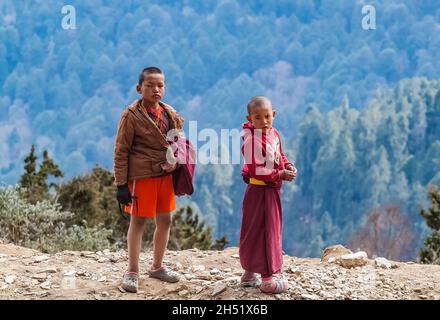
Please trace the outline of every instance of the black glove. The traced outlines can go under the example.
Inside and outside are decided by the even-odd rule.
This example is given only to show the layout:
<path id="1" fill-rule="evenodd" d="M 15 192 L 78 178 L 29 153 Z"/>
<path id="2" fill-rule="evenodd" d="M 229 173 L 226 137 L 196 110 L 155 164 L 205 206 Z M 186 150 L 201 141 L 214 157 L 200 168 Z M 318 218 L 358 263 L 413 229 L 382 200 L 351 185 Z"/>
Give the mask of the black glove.
<path id="1" fill-rule="evenodd" d="M 122 205 L 126 205 L 132 202 L 132 198 L 127 184 L 124 185 L 118 186 L 117 187 L 117 195 L 116 197 L 118 202 L 122 204 Z"/>

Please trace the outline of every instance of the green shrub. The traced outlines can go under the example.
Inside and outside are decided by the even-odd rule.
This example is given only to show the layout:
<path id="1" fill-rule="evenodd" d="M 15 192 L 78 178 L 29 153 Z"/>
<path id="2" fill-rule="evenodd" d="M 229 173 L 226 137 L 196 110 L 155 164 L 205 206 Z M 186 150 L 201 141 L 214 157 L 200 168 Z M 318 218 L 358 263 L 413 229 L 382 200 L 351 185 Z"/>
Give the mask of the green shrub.
<path id="1" fill-rule="evenodd" d="M 425 220 L 428 227 L 432 229 L 432 233 L 425 239 L 424 244 L 425 245 L 420 251 L 420 259 L 422 263 L 431 264 L 440 264 L 440 192 L 436 186 L 431 186 L 429 190 L 429 197 L 431 201 L 431 207 L 427 210 L 422 209 L 420 213 Z"/>
<path id="2" fill-rule="evenodd" d="M 113 231 L 96 227 L 92 228 L 85 226 L 74 225 L 67 227 L 65 221 L 69 220 L 73 214 L 68 211 L 61 211 L 61 205 L 44 200 L 31 205 L 24 195 L 26 191 L 17 187 L 8 187 L 0 187 L 0 237 L 4 241 L 50 253 L 65 250 L 100 250 L 111 246 L 108 238 Z"/>

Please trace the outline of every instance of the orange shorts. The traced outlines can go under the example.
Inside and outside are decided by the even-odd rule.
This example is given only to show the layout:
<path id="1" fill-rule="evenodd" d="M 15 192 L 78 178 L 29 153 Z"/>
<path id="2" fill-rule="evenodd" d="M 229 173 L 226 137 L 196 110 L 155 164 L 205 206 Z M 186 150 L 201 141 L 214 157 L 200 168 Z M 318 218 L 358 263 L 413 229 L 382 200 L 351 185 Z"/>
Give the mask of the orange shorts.
<path id="1" fill-rule="evenodd" d="M 176 209 L 175 198 L 172 175 L 168 175 L 160 177 L 145 178 L 129 182 L 129 188 L 133 199 L 131 205 L 124 206 L 124 211 L 137 216 L 154 218 L 157 213 L 173 212 Z"/>

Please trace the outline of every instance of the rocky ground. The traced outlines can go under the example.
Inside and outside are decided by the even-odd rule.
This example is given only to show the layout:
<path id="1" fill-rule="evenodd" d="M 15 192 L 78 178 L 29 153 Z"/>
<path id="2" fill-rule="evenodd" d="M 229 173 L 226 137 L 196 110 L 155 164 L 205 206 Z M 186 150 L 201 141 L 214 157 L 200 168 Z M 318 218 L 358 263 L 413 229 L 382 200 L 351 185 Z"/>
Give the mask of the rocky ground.
<path id="1" fill-rule="evenodd" d="M 174 284 L 163 283 L 155 279 L 149 278 L 145 272 L 151 260 L 151 252 L 141 253 L 141 272 L 140 290 L 137 294 L 127 293 L 120 287 L 120 279 L 127 265 L 127 251 L 80 252 L 66 251 L 51 255 L 10 244 L 0 244 L 0 299 L 196 299 L 223 299 L 246 300 L 283 299 L 440 299 L 440 265 L 422 265 L 411 262 L 401 262 L 377 261 L 368 259 L 362 254 L 356 253 L 353 257 L 323 256 L 323 259 L 307 259 L 288 256 L 284 256 L 284 276 L 290 281 L 289 293 L 274 295 L 261 294 L 257 288 L 242 288 L 239 283 L 241 272 L 237 248 L 229 248 L 223 251 L 200 251 L 195 249 L 182 251 L 168 251 L 165 260 L 165 264 L 182 274 L 182 281 Z M 358 264 L 359 259 L 364 261 Z"/>

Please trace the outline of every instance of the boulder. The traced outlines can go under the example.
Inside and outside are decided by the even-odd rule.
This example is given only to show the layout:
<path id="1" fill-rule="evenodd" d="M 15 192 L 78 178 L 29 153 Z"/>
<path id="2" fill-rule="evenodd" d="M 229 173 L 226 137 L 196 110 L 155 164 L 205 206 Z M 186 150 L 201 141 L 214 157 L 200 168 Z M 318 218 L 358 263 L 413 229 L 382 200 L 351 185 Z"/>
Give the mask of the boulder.
<path id="1" fill-rule="evenodd" d="M 352 251 L 339 244 L 332 246 L 328 247 L 323 250 L 323 254 L 321 258 L 321 261 L 326 262 L 331 262 L 335 260 L 343 255 L 350 254 L 352 253 Z M 328 260 L 333 260 L 331 261 Z"/>
<path id="2" fill-rule="evenodd" d="M 359 251 L 359 252 L 343 255 L 336 259 L 335 261 L 343 267 L 346 268 L 351 268 L 360 267 L 366 265 L 368 262 L 368 258 L 367 253 L 363 251 Z"/>
<path id="3" fill-rule="evenodd" d="M 381 268 L 383 268 L 390 269 L 392 267 L 392 263 L 388 260 L 387 259 L 382 257 L 379 257 L 375 259 L 375 265 Z"/>

